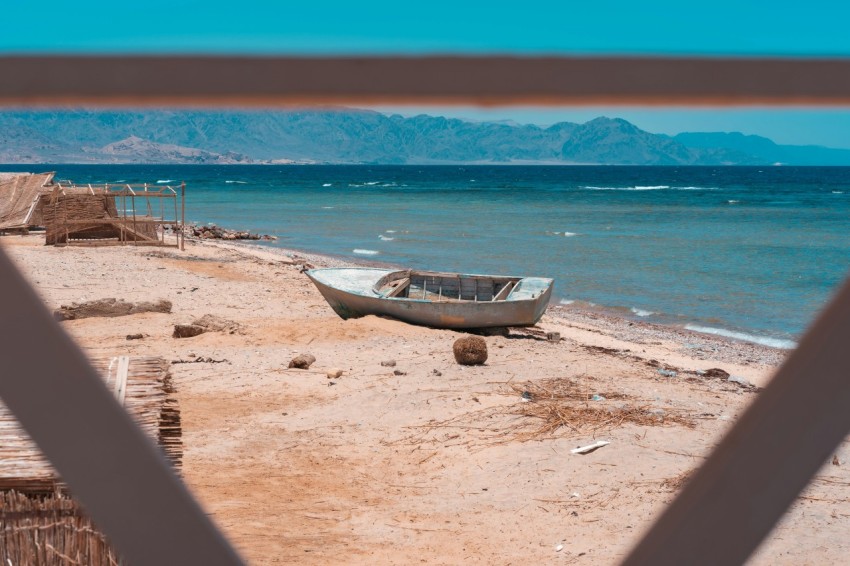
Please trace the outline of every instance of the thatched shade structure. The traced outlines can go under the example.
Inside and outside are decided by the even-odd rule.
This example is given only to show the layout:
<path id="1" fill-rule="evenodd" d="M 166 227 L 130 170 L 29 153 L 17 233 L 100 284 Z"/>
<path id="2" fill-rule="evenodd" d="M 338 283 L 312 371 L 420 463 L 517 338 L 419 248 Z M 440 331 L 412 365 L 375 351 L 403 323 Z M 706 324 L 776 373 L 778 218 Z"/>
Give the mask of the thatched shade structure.
<path id="1" fill-rule="evenodd" d="M 52 184 L 54 172 L 40 174 L 22 173 L 0 173 L 0 232 L 10 231 L 23 232 L 43 225 L 41 214 L 40 199 L 42 195 L 49 191 Z"/>

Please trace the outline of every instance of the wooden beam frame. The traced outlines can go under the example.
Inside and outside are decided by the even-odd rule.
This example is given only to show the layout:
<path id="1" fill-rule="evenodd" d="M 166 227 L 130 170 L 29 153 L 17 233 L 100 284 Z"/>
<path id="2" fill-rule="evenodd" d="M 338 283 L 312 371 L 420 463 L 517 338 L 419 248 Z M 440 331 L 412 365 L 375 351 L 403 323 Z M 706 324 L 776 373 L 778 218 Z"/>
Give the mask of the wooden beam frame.
<path id="1" fill-rule="evenodd" d="M 746 105 L 850 105 L 850 59 L 483 57 L 341 57 L 337 58 L 255 57 L 0 57 L 0 106 L 209 106 L 216 107 L 383 103 L 505 105 L 513 104 Z M 119 406 L 76 346 L 52 318 L 0 248 L 0 309 L 5 323 L 0 333 L 0 357 L 4 364 L 0 395 L 129 563 L 238 564 L 239 560 L 149 442 Z M 850 283 L 846 283 L 776 375 L 628 558 L 624 564 L 740 564 L 748 558 L 850 428 Z"/>
<path id="2" fill-rule="evenodd" d="M 743 105 L 850 104 L 850 59 L 625 57 L 521 57 L 497 56 L 297 57 L 127 56 L 56 56 L 0 56 L 0 105 L 45 106 L 89 105 L 108 106 L 302 106 L 356 104 L 590 105 L 613 104 L 646 105 Z"/>

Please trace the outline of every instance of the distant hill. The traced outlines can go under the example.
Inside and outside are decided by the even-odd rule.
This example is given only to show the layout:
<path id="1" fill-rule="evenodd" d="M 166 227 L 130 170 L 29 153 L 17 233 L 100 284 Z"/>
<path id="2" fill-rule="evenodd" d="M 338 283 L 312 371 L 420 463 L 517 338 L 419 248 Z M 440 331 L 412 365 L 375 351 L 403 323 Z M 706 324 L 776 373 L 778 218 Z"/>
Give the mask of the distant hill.
<path id="1" fill-rule="evenodd" d="M 683 133 L 676 135 L 672 139 L 690 148 L 702 149 L 722 147 L 734 151 L 749 155 L 761 163 L 774 164 L 778 163 L 792 165 L 850 165 L 850 150 L 844 149 L 836 149 L 810 145 L 806 146 L 786 145 L 779 145 L 767 138 L 755 135 L 746 135 L 739 132 L 730 133 Z"/>
<path id="2" fill-rule="evenodd" d="M 424 115 L 409 117 L 389 116 L 373 111 L 340 108 L 290 112 L 272 111 L 213 112 L 191 111 L 136 111 L 124 112 L 54 111 L 0 112 L 0 163 L 372 163 L 397 164 L 464 163 L 551 163 L 661 165 L 762 165 L 778 163 L 793 165 L 850 165 L 850 151 L 809 146 L 780 146 L 765 138 L 734 133 L 683 133 L 673 137 L 647 132 L 624 120 L 601 117 L 582 124 L 563 122 L 547 127 L 509 122 L 479 122 Z"/>

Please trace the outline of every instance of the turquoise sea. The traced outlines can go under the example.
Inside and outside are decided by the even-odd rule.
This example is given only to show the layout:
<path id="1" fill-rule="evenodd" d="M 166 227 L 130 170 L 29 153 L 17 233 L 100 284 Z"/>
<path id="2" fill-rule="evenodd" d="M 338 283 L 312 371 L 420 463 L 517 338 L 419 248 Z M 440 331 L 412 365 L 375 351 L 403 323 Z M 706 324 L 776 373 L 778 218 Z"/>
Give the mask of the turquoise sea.
<path id="1" fill-rule="evenodd" d="M 548 276 L 557 279 L 553 303 L 586 302 L 643 320 L 696 327 L 719 333 L 740 333 L 767 343 L 789 347 L 828 299 L 850 268 L 850 168 L 804 167 L 409 166 L 309 166 L 21 165 L 0 166 L 0 170 L 57 171 L 57 177 L 81 182 L 187 182 L 187 219 L 277 235 L 277 246 L 427 269 Z"/>

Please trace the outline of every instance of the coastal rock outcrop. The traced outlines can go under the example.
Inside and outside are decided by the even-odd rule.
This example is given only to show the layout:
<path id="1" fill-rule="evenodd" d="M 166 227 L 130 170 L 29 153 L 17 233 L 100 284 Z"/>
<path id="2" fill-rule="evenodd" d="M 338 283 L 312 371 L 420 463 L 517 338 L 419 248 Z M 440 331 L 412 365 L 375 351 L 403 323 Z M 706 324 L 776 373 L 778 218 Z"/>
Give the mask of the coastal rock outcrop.
<path id="1" fill-rule="evenodd" d="M 185 226 L 185 233 L 187 237 L 191 237 L 203 239 L 242 240 L 257 240 L 272 241 L 277 240 L 277 237 L 269 235 L 262 235 L 243 230 L 234 230 L 221 227 L 214 224 L 203 225 L 202 226 L 192 224 Z"/>

